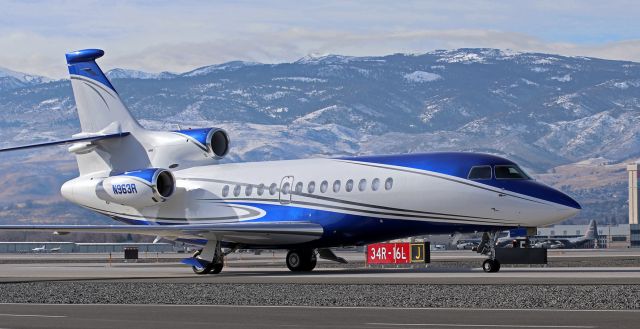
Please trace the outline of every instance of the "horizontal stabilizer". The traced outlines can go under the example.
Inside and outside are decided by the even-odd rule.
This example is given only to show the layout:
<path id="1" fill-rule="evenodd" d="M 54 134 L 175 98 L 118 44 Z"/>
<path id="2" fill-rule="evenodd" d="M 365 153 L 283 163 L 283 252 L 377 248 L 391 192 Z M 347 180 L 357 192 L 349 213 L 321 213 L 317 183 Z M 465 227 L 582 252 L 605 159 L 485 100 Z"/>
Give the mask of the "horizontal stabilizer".
<path id="1" fill-rule="evenodd" d="M 14 151 L 19 150 L 34 148 L 52 146 L 60 145 L 71 144 L 79 142 L 88 142 L 101 140 L 128 136 L 131 133 L 125 132 L 121 133 L 110 134 L 104 135 L 98 135 L 85 137 L 81 137 L 63 140 L 43 143 L 32 144 L 1 149 L 0 148 L 0 152 Z"/>

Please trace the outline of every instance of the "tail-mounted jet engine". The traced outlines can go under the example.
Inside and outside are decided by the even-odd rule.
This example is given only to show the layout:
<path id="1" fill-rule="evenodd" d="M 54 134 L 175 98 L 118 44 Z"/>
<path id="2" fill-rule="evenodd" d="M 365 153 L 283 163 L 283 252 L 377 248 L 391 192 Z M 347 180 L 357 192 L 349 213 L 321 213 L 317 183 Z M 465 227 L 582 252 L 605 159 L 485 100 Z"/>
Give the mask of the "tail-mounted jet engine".
<path id="1" fill-rule="evenodd" d="M 173 174 L 168 170 L 156 168 L 146 169 L 126 172 L 106 178 L 97 186 L 96 191 L 98 197 L 103 200 L 138 208 L 148 207 L 164 201 L 171 197 L 174 193 L 176 184 Z"/>
<path id="2" fill-rule="evenodd" d="M 183 135 L 212 157 L 219 159 L 223 158 L 229 152 L 229 138 L 227 134 L 223 129 L 217 128 L 200 128 L 198 129 L 192 129 L 173 131 L 176 133 Z"/>
<path id="3" fill-rule="evenodd" d="M 151 138 L 145 139 L 145 143 L 151 164 L 155 167 L 174 169 L 179 167 L 180 169 L 198 165 L 202 165 L 215 164 L 217 160 L 221 159 L 229 152 L 229 138 L 226 132 L 219 128 L 201 128 L 197 129 L 190 129 L 159 133 L 155 132 L 148 135 Z"/>

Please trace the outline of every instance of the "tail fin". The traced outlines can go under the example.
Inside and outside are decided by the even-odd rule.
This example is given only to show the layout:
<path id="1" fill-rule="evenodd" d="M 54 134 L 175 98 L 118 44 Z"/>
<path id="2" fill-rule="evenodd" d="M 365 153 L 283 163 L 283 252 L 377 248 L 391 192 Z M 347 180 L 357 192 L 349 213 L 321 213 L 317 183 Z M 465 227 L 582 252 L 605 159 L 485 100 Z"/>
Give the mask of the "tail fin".
<path id="1" fill-rule="evenodd" d="M 584 236 L 586 239 L 593 240 L 598 238 L 597 225 L 595 220 L 591 220 L 588 227 L 587 231 Z"/>
<path id="2" fill-rule="evenodd" d="M 95 61 L 104 55 L 104 51 L 97 49 L 86 49 L 67 53 L 66 58 L 81 127 L 83 133 L 96 133 L 101 132 L 108 133 L 131 132 L 141 128 L 121 100 L 115 89 Z"/>
<path id="3" fill-rule="evenodd" d="M 87 148 L 88 152 L 75 152 L 80 175 L 95 172 L 127 170 L 134 168 L 146 168 L 151 164 L 144 147 L 138 141 L 136 136 L 145 131 L 132 116 L 122 101 L 115 89 L 95 61 L 104 55 L 104 51 L 97 49 L 86 49 L 65 54 L 66 57 L 82 133 L 73 136 L 79 138 L 108 135 L 126 135 L 125 137 L 101 142 L 97 148 Z M 79 149 L 83 149 L 83 145 L 79 145 Z"/>

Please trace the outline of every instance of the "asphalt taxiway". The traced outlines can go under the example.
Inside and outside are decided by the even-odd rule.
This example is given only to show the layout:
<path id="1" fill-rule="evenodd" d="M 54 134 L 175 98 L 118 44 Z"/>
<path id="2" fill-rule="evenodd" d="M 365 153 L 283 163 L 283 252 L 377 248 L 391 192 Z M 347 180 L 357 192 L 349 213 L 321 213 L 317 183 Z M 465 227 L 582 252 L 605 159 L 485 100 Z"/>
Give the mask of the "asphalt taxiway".
<path id="1" fill-rule="evenodd" d="M 525 267 L 503 268 L 497 273 L 485 273 L 479 268 L 465 268 L 457 269 L 424 267 L 418 268 L 319 268 L 309 273 L 292 273 L 284 267 L 227 267 L 218 275 L 196 275 L 185 265 L 174 263 L 124 263 L 112 264 L 80 263 L 50 264 L 0 264 L 0 282 L 61 281 L 120 281 L 164 283 L 223 283 L 232 284 L 236 283 L 311 284 L 629 284 L 640 285 L 640 267 L 539 267 L 529 268 Z"/>
<path id="2" fill-rule="evenodd" d="M 195 275 L 190 268 L 177 262 L 184 254 L 142 254 L 139 262 L 123 262 L 120 255 L 92 254 L 26 254 L 0 255 L 0 328 L 174 328 L 180 326 L 215 326 L 229 328 L 491 328 L 636 328 L 640 322 L 640 253 L 634 250 L 590 251 L 552 251 L 549 266 L 503 267 L 499 273 L 484 273 L 479 267 L 483 257 L 467 251 L 433 253 L 432 264 L 415 264 L 411 267 L 366 267 L 362 254 L 350 252 L 340 253 L 352 263 L 343 265 L 322 261 L 312 273 L 293 273 L 287 270 L 281 253 L 239 254 L 228 257 L 227 267 L 219 275 Z"/>
<path id="3" fill-rule="evenodd" d="M 67 329 L 80 328 L 130 328 L 149 329 L 191 327 L 248 328 L 377 328 L 381 329 L 396 328 L 516 328 L 584 329 L 597 328 L 637 328 L 640 320 L 640 311 L 607 311 L 595 310 L 573 311 L 569 310 L 475 309 L 358 307 L 282 307 L 256 306 L 186 306 L 164 305 L 44 305 L 0 304 L 0 327 L 5 328 L 63 328 Z"/>

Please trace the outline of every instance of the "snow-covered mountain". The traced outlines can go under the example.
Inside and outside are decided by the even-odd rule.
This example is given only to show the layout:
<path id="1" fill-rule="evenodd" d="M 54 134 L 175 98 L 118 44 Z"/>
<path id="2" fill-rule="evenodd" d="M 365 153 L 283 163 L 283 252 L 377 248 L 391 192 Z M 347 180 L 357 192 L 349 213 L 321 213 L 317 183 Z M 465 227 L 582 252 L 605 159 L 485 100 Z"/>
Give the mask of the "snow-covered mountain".
<path id="1" fill-rule="evenodd" d="M 115 68 L 117 69 L 112 69 L 106 72 L 106 76 L 110 79 L 165 79 L 174 77 L 176 74 L 168 72 L 155 73 L 151 73 L 138 70 L 127 69 L 119 68 Z"/>
<path id="2" fill-rule="evenodd" d="M 541 173 L 595 158 L 603 158 L 613 163 L 640 158 L 640 63 L 488 49 L 437 50 L 423 54 L 398 54 L 376 57 L 359 57 L 330 55 L 305 57 L 292 63 L 264 64 L 238 61 L 204 67 L 180 74 L 153 74 L 131 70 L 115 69 L 107 73 L 134 114 L 147 126 L 165 129 L 193 126 L 222 126 L 230 132 L 233 143 L 229 161 L 297 158 L 301 157 L 456 150 L 490 152 L 508 156 L 535 173 Z M 0 146 L 65 137 L 79 131 L 69 81 L 62 80 L 4 88 L 0 84 Z M 562 185 L 562 178 L 554 178 L 554 184 Z M 601 192 L 610 193 L 610 185 Z"/>
<path id="3" fill-rule="evenodd" d="M 0 90 L 5 89 L 10 89 L 28 86 L 42 83 L 52 81 L 48 78 L 43 76 L 34 75 L 23 73 L 0 67 Z"/>

